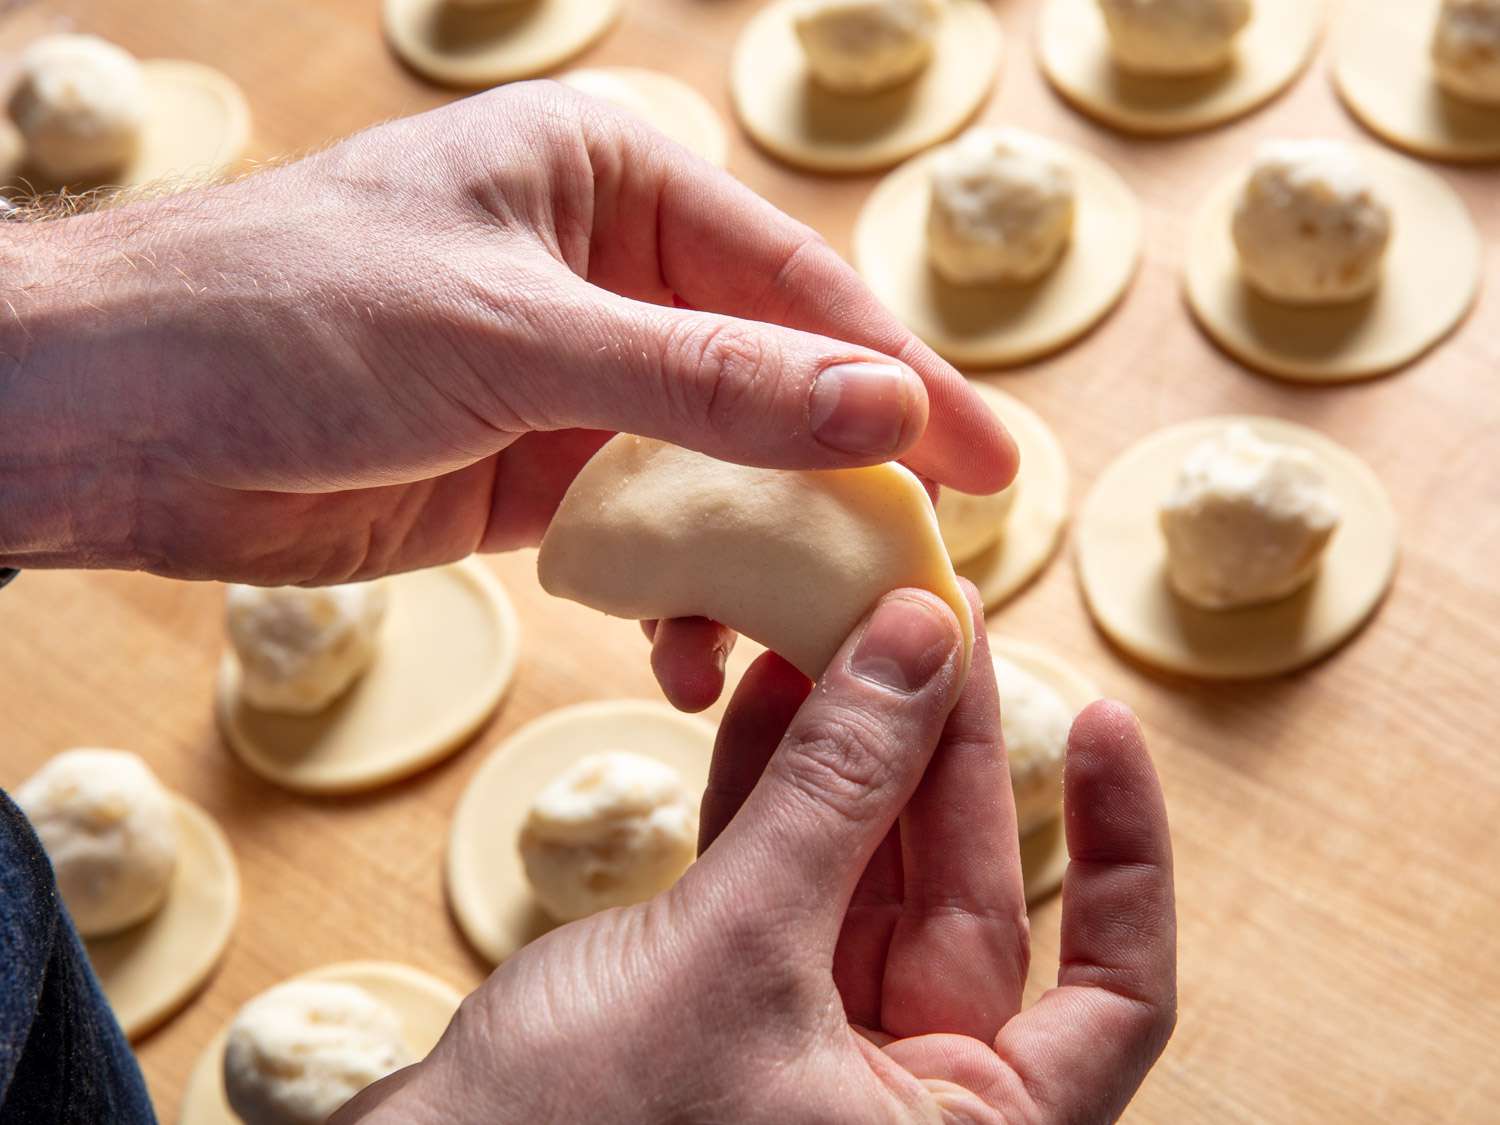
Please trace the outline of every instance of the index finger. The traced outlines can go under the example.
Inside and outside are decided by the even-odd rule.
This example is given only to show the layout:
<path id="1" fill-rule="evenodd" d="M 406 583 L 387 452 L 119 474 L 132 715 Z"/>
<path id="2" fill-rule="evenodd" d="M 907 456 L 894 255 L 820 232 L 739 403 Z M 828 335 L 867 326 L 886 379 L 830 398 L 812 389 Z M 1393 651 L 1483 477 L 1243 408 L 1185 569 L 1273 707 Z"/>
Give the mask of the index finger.
<path id="1" fill-rule="evenodd" d="M 877 300 L 856 272 L 812 229 L 788 216 L 730 176 L 639 130 L 612 130 L 608 119 L 590 114 L 582 120 L 595 178 L 594 212 L 587 280 L 613 291 L 662 304 L 685 303 L 694 308 L 822 335 L 871 349 L 904 362 L 924 381 L 931 411 L 926 432 L 904 459 L 918 473 L 969 493 L 989 493 L 1005 487 L 1015 475 L 1019 457 L 1013 440 L 957 370 L 938 357 Z"/>

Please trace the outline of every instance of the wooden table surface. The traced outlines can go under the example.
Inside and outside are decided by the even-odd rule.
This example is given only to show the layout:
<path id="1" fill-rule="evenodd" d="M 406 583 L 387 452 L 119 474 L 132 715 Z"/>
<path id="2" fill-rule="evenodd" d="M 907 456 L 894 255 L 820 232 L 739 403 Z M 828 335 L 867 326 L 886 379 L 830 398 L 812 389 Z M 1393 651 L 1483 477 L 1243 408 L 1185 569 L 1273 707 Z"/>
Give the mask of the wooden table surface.
<path id="1" fill-rule="evenodd" d="M 1066 550 L 1040 582 L 992 620 L 1002 629 L 1064 652 L 1143 715 L 1170 804 L 1177 860 L 1181 947 L 1181 1017 L 1173 1042 L 1134 1102 L 1134 1120 L 1172 1122 L 1494 1121 L 1500 1092 L 1500 908 L 1495 901 L 1500 855 L 1500 655 L 1500 339 L 1500 253 L 1491 253 L 1480 307 L 1456 336 L 1410 370 L 1368 384 L 1321 390 L 1282 385 L 1241 370 L 1207 343 L 1187 317 L 1177 285 L 1189 214 L 1205 189 L 1269 136 L 1362 136 L 1332 95 L 1325 53 L 1289 94 L 1241 124 L 1185 139 L 1139 142 L 1099 129 L 1063 105 L 1041 80 L 1032 51 L 1035 2 L 997 0 L 1008 39 L 1002 79 L 981 117 L 1020 124 L 1089 148 L 1119 167 L 1147 205 L 1147 252 L 1142 272 L 1118 313 L 1072 351 L 995 380 L 1052 421 L 1073 463 L 1078 497 L 1116 453 L 1159 426 L 1215 412 L 1262 412 L 1314 424 L 1366 457 L 1389 487 L 1403 522 L 1404 558 L 1395 590 L 1372 625 L 1341 653 L 1302 675 L 1249 686 L 1204 686 L 1161 678 L 1124 662 L 1088 623 Z M 245 886 L 239 929 L 220 970 L 194 1004 L 138 1047 L 161 1117 L 170 1122 L 198 1047 L 250 996 L 286 975 L 337 959 L 392 958 L 423 966 L 467 988 L 484 976 L 445 910 L 440 869 L 449 815 L 466 781 L 496 741 L 551 707 L 597 697 L 656 697 L 637 630 L 541 594 L 529 553 L 493 560 L 517 604 L 526 633 L 521 669 L 510 700 L 471 747 L 414 780 L 354 799 L 314 800 L 288 795 L 254 778 L 223 749 L 211 720 L 210 683 L 221 642 L 219 589 L 120 574 L 28 573 L 0 601 L 0 785 L 13 786 L 55 752 L 76 744 L 125 746 L 145 754 L 166 782 L 207 807 L 231 833 Z M 246 89 L 256 117 L 255 156 L 293 154 L 383 119 L 433 107 L 455 96 L 416 80 L 386 53 L 375 0 L 57 0 L 2 5 L 0 51 L 49 29 L 73 26 L 107 35 L 141 56 L 194 58 L 221 67 Z M 669 66 L 727 112 L 729 50 L 753 0 L 632 0 L 620 25 L 584 60 Z M 730 166 L 743 180 L 847 250 L 851 223 L 874 178 L 818 179 L 776 165 L 735 134 Z M 1446 170 L 1492 246 L 1500 235 L 1500 170 Z M 1055 975 L 1059 910 L 1055 901 L 1034 913 L 1033 996 Z"/>

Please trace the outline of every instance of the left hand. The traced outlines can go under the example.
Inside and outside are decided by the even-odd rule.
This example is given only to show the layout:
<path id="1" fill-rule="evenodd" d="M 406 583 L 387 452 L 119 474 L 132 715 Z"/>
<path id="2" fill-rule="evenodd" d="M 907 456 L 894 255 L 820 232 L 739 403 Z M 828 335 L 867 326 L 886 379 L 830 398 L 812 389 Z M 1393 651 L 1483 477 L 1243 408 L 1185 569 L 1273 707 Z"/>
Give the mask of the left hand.
<path id="1" fill-rule="evenodd" d="M 721 727 L 703 810 L 701 858 L 671 890 L 644 904 L 561 927 L 515 954 L 466 1002 L 429 1058 L 369 1088 L 336 1116 L 335 1125 L 587 1121 L 1062 1123 L 1108 1121 L 1119 1114 L 1164 1046 L 1175 1019 L 1175 939 L 1170 848 L 1161 794 L 1135 718 L 1120 704 L 1094 704 L 1076 720 L 1067 749 L 1065 816 L 1071 861 L 1064 888 L 1059 984 L 1022 1012 L 1029 943 L 1011 790 L 1000 738 L 997 695 L 977 597 L 971 595 L 978 636 L 966 687 L 958 683 L 959 630 L 950 610 L 930 594 L 908 590 L 886 597 L 814 688 L 779 658 L 766 654 L 746 674 Z"/>
<path id="2" fill-rule="evenodd" d="M 0 451 L 5 480 L 0 566 L 110 566 L 269 585 L 343 582 L 447 562 L 473 552 L 535 546 L 578 468 L 615 430 L 659 437 L 730 461 L 779 468 L 847 468 L 901 457 L 923 475 L 974 493 L 1002 488 L 1016 472 L 1016 448 L 961 376 L 896 321 L 818 235 L 630 116 L 550 82 L 516 84 L 364 132 L 320 154 L 231 183 L 56 221 L 0 226 Z M 656 651 L 668 696 L 697 709 L 719 694 L 727 633 L 703 622 L 667 626 Z"/>

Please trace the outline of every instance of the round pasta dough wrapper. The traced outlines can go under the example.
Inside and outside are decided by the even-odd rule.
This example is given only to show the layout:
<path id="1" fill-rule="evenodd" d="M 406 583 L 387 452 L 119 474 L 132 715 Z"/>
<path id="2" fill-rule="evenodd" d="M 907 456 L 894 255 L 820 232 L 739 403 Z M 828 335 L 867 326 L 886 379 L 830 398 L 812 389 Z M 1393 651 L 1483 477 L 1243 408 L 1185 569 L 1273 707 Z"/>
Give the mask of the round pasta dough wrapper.
<path id="1" fill-rule="evenodd" d="M 601 751 L 624 750 L 656 759 L 678 771 L 686 791 L 697 801 L 706 785 L 716 728 L 712 724 L 655 702 L 622 700 L 579 704 L 554 711 L 521 728 L 492 751 L 473 776 L 457 805 L 450 832 L 445 870 L 448 900 L 456 921 L 473 948 L 496 964 L 556 924 L 533 898 L 518 846 L 521 830 L 536 795 L 572 764 Z"/>
<path id="2" fill-rule="evenodd" d="M 182 180 L 187 183 L 217 176 L 238 162 L 249 145 L 252 115 L 242 90 L 223 73 L 205 65 L 181 60 L 144 60 L 140 63 L 146 87 L 146 115 L 135 150 L 120 169 L 103 178 L 112 186 L 133 187 L 164 181 Z M 18 177 L 31 187 L 39 190 L 92 185 L 52 183 L 23 163 Z"/>
<path id="3" fill-rule="evenodd" d="M 1056 691 L 1073 717 L 1103 695 L 1096 684 L 1067 661 L 1041 646 L 1003 636 L 991 631 L 988 639 L 992 654 L 1012 662 Z M 1059 804 L 1057 816 L 1022 835 L 1020 842 L 1025 897 L 1028 905 L 1034 905 L 1055 893 L 1061 885 L 1069 860 Z"/>
<path id="4" fill-rule="evenodd" d="M 1209 192 L 1194 222 L 1189 242 L 1184 281 L 1187 301 L 1201 327 L 1224 350 L 1254 370 L 1293 381 L 1331 383 L 1367 378 L 1403 367 L 1433 347 L 1460 323 L 1476 299 L 1481 271 L 1481 239 L 1462 201 L 1435 173 L 1399 155 L 1362 144 L 1358 153 L 1392 209 L 1392 230 L 1379 287 L 1367 298 L 1338 305 L 1299 306 L 1276 302 L 1259 295 L 1244 281 L 1232 236 L 1232 215 L 1245 173 L 1238 173 Z"/>
<path id="5" fill-rule="evenodd" d="M 216 716 L 225 739 L 244 764 L 259 776 L 286 788 L 305 793 L 343 793 L 373 788 L 405 777 L 431 765 L 459 748 L 489 719 L 511 683 L 519 656 L 520 632 L 516 614 L 497 577 L 477 559 L 391 577 L 390 604 L 382 630 L 380 650 L 365 674 L 324 710 L 308 716 L 259 711 L 240 698 L 240 666 L 231 652 L 223 656 L 216 686 Z"/>
<path id="6" fill-rule="evenodd" d="M 1114 60 L 1107 29 L 1096 0 L 1047 0 L 1039 17 L 1038 48 L 1043 72 L 1055 88 L 1079 110 L 1109 126 L 1131 133 L 1163 135 L 1191 132 L 1227 122 L 1259 107 L 1289 86 L 1309 63 L 1324 24 L 1323 0 L 1256 0 L 1250 22 L 1238 35 L 1232 64 L 1218 71 L 1196 76 L 1151 76 L 1123 70 Z"/>
<path id="7" fill-rule="evenodd" d="M 731 91 L 736 114 L 751 137 L 771 154 L 794 166 L 829 173 L 870 171 L 888 167 L 956 133 L 984 102 L 998 71 L 1002 38 L 998 22 L 983 0 L 949 0 L 945 7 L 930 61 L 911 81 L 871 94 L 837 94 L 811 79 L 802 48 L 793 29 L 794 0 L 774 0 L 751 17 L 734 48 L 731 66 Z"/>
<path id="8" fill-rule="evenodd" d="M 559 76 L 559 81 L 586 95 L 602 98 L 641 117 L 646 123 L 697 155 L 721 168 L 727 164 L 728 140 L 726 129 L 718 113 L 703 95 L 683 81 L 669 74 L 644 68 L 619 66 L 576 69 Z"/>
<path id="9" fill-rule="evenodd" d="M 1038 280 L 1025 284 L 953 285 L 943 280 L 928 262 L 926 229 L 933 154 L 924 154 L 895 170 L 876 186 L 858 215 L 853 236 L 853 257 L 857 268 L 884 305 L 945 359 L 965 368 L 982 369 L 1020 364 L 1065 347 L 1086 333 L 1116 306 L 1134 277 L 1141 255 L 1143 217 L 1133 192 L 1107 164 L 1076 148 L 1046 140 L 1074 172 L 1076 195 L 1073 234 L 1056 265 Z"/>
<path id="10" fill-rule="evenodd" d="M 396 963 L 365 961 L 329 965 L 291 979 L 329 981 L 358 985 L 394 1011 L 402 1021 L 404 1043 L 413 1058 L 422 1058 L 435 1046 L 463 998 L 460 992 L 447 983 L 416 968 Z M 178 1125 L 243 1125 L 231 1108 L 224 1091 L 223 1058 L 229 1029 L 227 1025 L 216 1033 L 200 1054 L 189 1076 L 178 1118 Z"/>
<path id="11" fill-rule="evenodd" d="M 177 861 L 171 885 L 161 908 L 145 920 L 116 934 L 85 940 L 85 948 L 103 990 L 125 1034 L 133 1041 L 156 1027 L 180 1009 L 210 978 L 229 942 L 239 910 L 240 890 L 236 862 L 224 833 L 207 811 L 175 793 L 172 798 L 178 821 Z"/>
<path id="12" fill-rule="evenodd" d="M 1348 6 L 1340 22 L 1334 46 L 1332 70 L 1335 86 L 1349 111 L 1369 130 L 1390 143 L 1424 157 L 1460 162 L 1500 161 L 1500 107 L 1488 106 L 1448 94 L 1438 83 L 1428 38 L 1441 6 L 1441 0 L 1408 0 L 1401 4 L 1365 4 Z"/>
<path id="13" fill-rule="evenodd" d="M 1332 652 L 1358 631 L 1376 610 L 1394 578 L 1398 552 L 1397 519 L 1383 485 L 1364 462 L 1337 443 L 1307 427 L 1269 417 L 1219 417 L 1191 421 L 1156 432 L 1126 451 L 1100 476 L 1080 511 L 1075 534 L 1077 568 L 1083 596 L 1097 625 L 1117 646 L 1139 661 L 1169 672 L 1206 680 L 1245 680 L 1269 677 L 1297 670 Z M 1315 456 L 1343 516 L 1312 581 L 1281 601 L 1233 610 L 1211 610 L 1195 607 L 1171 591 L 1167 576 L 1166 544 L 1158 524 L 1158 506 L 1172 491 L 1183 462 L 1199 444 L 1240 422 L 1265 439 L 1306 449 Z"/>
<path id="14" fill-rule="evenodd" d="M 384 34 L 394 53 L 418 74 L 439 84 L 464 88 L 479 88 L 540 75 L 587 49 L 610 29 L 622 10 L 621 0 L 535 0 L 489 5 L 456 3 L 449 0 L 382 0 Z"/>
<path id="15" fill-rule="evenodd" d="M 987 613 L 1010 599 L 1034 579 L 1054 556 L 1068 516 L 1069 472 L 1064 450 L 1049 426 L 1029 407 L 1012 396 L 985 384 L 974 382 L 970 384 L 1009 431 L 1019 447 L 1021 470 L 1010 488 L 1016 495 L 993 544 L 954 566 L 957 574 L 975 584 Z"/>

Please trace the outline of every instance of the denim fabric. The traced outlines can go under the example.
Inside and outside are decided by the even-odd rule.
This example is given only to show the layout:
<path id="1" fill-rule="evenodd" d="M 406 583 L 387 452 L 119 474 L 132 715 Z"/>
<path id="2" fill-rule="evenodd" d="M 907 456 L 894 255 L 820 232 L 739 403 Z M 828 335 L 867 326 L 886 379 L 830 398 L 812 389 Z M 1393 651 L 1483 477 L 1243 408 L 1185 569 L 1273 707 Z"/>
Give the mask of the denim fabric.
<path id="1" fill-rule="evenodd" d="M 80 941 L 58 895 L 51 867 L 35 833 L 14 803 L 0 791 L 0 1122 L 4 1125 L 144 1125 L 156 1121 L 136 1061 L 98 986 Z"/>

